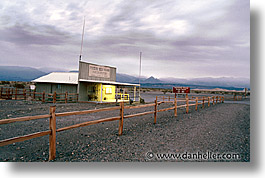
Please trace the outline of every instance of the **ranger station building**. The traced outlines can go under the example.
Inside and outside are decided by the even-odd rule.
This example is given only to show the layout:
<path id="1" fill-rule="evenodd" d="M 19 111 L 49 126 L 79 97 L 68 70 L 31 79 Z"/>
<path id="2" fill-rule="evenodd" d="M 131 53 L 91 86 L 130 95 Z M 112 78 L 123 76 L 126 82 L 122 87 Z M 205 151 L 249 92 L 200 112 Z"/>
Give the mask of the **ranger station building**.
<path id="1" fill-rule="evenodd" d="M 137 84 L 125 83 L 116 82 L 116 68 L 109 66 L 105 66 L 79 61 L 79 72 L 53 72 L 32 81 L 36 83 L 36 91 L 39 92 L 54 93 L 52 92 L 61 93 L 66 93 L 64 92 L 73 93 L 78 93 L 79 101 L 104 102 L 129 101 L 129 99 L 136 101 L 136 93 L 136 87 L 141 85 Z M 128 87 L 133 88 L 133 92 L 130 96 L 127 91 Z"/>

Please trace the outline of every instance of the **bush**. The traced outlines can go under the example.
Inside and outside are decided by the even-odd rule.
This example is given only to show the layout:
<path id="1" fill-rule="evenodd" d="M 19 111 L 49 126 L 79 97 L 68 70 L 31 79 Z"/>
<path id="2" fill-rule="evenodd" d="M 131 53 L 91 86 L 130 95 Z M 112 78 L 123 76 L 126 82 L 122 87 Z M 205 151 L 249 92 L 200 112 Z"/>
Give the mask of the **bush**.
<path id="1" fill-rule="evenodd" d="M 140 103 L 144 104 L 145 102 L 146 101 L 142 98 L 140 98 Z"/>
<path id="2" fill-rule="evenodd" d="M 1 84 L 10 84 L 10 82 L 8 81 L 1 81 Z"/>
<path id="3" fill-rule="evenodd" d="M 23 84 L 15 83 L 14 86 L 16 88 L 25 88 L 25 85 Z"/>

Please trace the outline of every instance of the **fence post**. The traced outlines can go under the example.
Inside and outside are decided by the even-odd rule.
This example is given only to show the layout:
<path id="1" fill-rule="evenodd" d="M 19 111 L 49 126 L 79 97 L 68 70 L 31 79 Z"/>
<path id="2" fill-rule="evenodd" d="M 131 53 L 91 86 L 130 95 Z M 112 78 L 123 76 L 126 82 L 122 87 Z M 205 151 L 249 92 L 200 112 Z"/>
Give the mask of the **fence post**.
<path id="1" fill-rule="evenodd" d="M 45 100 L 45 91 L 43 91 L 42 97 L 42 101 L 44 104 Z"/>
<path id="2" fill-rule="evenodd" d="M 11 94 L 11 99 L 13 99 L 13 96 L 14 92 L 12 87 L 12 91 L 11 89 L 12 93 Z"/>
<path id="3" fill-rule="evenodd" d="M 174 116 L 177 117 L 177 98 L 174 98 L 174 107 L 175 105 L 174 110 Z"/>
<path id="4" fill-rule="evenodd" d="M 154 109 L 154 124 L 156 124 L 157 116 L 157 95 L 156 97 Z"/>
<path id="5" fill-rule="evenodd" d="M 170 95 L 168 98 L 168 101 L 170 101 Z"/>
<path id="6" fill-rule="evenodd" d="M 224 95 L 222 98 L 222 103 L 224 103 Z"/>
<path id="7" fill-rule="evenodd" d="M 10 88 L 8 88 L 7 97 L 8 100 L 10 96 Z"/>
<path id="8" fill-rule="evenodd" d="M 203 95 L 203 101 L 202 108 L 204 108 L 204 104 L 205 100 Z"/>
<path id="9" fill-rule="evenodd" d="M 65 103 L 67 103 L 68 93 L 66 90 L 65 95 Z"/>
<path id="10" fill-rule="evenodd" d="M 51 134 L 49 136 L 49 160 L 51 160 L 55 159 L 56 155 L 56 118 L 55 114 L 56 106 L 50 106 L 50 120 L 49 125 L 51 132 Z"/>
<path id="11" fill-rule="evenodd" d="M 213 104 L 214 105 L 215 104 L 214 101 L 214 96 L 212 96 Z"/>
<path id="12" fill-rule="evenodd" d="M 26 90 L 24 88 L 23 91 L 24 100 L 26 100 Z"/>
<path id="13" fill-rule="evenodd" d="M 198 98 L 197 96 L 195 100 L 196 100 L 195 110 L 197 111 L 198 105 Z"/>
<path id="14" fill-rule="evenodd" d="M 210 105 L 210 97 L 208 97 L 208 108 Z"/>
<path id="15" fill-rule="evenodd" d="M 123 127 L 124 113 L 124 102 L 121 102 L 120 105 L 120 115 L 119 126 L 119 130 L 118 133 L 119 131 L 118 135 L 121 136 L 122 135 Z"/>
<path id="16" fill-rule="evenodd" d="M 187 96 L 186 98 L 186 113 L 190 112 L 189 111 L 189 100 Z"/>
<path id="17" fill-rule="evenodd" d="M 17 87 L 15 90 L 15 100 L 17 100 Z"/>
<path id="18" fill-rule="evenodd" d="M 3 88 L 1 86 L 0 95 L 0 100 L 2 98 Z"/>
<path id="19" fill-rule="evenodd" d="M 36 89 L 34 89 L 33 93 L 33 97 L 34 101 L 35 99 L 36 95 L 35 97 L 36 93 L 35 95 Z"/>
<path id="20" fill-rule="evenodd" d="M 56 90 L 53 95 L 53 103 L 56 103 Z"/>
<path id="21" fill-rule="evenodd" d="M 79 94 L 77 92 L 76 97 L 76 102 L 78 102 L 78 96 Z"/>

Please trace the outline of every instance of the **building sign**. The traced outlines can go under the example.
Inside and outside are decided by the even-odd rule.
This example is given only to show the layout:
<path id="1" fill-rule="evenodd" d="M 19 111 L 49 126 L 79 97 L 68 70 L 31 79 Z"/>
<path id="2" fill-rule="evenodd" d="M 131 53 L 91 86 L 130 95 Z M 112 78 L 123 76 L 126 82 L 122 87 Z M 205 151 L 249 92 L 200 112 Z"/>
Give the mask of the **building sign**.
<path id="1" fill-rule="evenodd" d="M 111 68 L 102 66 L 94 65 L 90 64 L 89 67 L 89 76 L 97 77 L 106 78 L 110 78 L 110 69 Z"/>
<path id="2" fill-rule="evenodd" d="M 173 93 L 190 93 L 190 87 L 173 87 Z"/>

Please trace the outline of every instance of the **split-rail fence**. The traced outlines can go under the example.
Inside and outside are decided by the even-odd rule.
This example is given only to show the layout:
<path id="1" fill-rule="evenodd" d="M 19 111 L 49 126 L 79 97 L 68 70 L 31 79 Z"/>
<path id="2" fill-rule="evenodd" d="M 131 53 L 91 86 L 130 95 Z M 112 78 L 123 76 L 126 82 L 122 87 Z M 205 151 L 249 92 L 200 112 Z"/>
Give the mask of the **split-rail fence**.
<path id="1" fill-rule="evenodd" d="M 56 157 L 56 133 L 76 128 L 85 126 L 92 125 L 104 122 L 108 122 L 118 120 L 119 122 L 118 131 L 118 135 L 122 135 L 123 129 L 123 125 L 124 119 L 150 114 L 154 114 L 154 125 L 157 121 L 157 113 L 166 111 L 170 110 L 174 110 L 174 116 L 177 117 L 177 110 L 180 108 L 186 108 L 186 113 L 188 113 L 191 106 L 195 106 L 195 110 L 197 111 L 199 105 L 202 105 L 202 108 L 224 102 L 224 96 L 198 97 L 193 99 L 187 97 L 182 99 L 174 98 L 168 98 L 156 96 L 154 103 L 138 105 L 133 106 L 129 105 L 124 105 L 124 102 L 121 102 L 119 106 L 109 107 L 91 110 L 75 111 L 71 112 L 55 113 L 56 106 L 50 106 L 49 114 L 41 115 L 20 117 L 16 118 L 4 119 L 0 120 L 0 125 L 13 123 L 17 122 L 34 120 L 39 119 L 49 118 L 49 130 L 16 137 L 3 140 L 0 141 L 0 146 L 3 146 L 35 138 L 44 136 L 49 134 L 49 160 L 54 160 Z M 59 117 L 69 116 L 76 115 L 81 115 L 100 112 L 105 111 L 112 111 L 115 110 L 119 110 L 119 116 L 99 119 L 76 124 L 61 128 L 56 128 L 56 118 Z M 124 115 L 124 110 L 127 109 L 145 108 L 146 107 L 152 107 L 154 108 L 150 111 L 128 115 Z M 158 109 L 158 105 L 164 104 L 162 103 L 171 103 L 173 107 Z M 181 105 L 177 103 L 186 103 Z"/>

